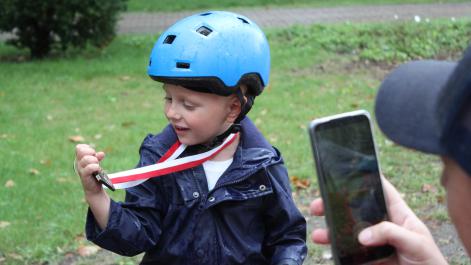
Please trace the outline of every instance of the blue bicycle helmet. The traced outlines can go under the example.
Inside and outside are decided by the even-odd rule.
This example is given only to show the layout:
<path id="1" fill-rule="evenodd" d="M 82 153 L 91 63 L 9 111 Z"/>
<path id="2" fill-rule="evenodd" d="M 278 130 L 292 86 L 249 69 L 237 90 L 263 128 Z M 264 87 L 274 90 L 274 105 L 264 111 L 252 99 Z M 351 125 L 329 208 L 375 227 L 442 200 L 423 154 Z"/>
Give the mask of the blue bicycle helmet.
<path id="1" fill-rule="evenodd" d="M 249 101 L 260 94 L 268 83 L 270 66 L 270 54 L 268 42 L 264 34 L 258 26 L 249 19 L 241 15 L 229 12 L 219 11 L 211 11 L 190 16 L 179 21 L 165 31 L 156 42 L 150 56 L 148 71 L 149 76 L 156 81 L 184 86 L 189 89 L 226 96 L 237 93 L 241 84 L 248 86 L 248 94 L 252 97 Z"/>

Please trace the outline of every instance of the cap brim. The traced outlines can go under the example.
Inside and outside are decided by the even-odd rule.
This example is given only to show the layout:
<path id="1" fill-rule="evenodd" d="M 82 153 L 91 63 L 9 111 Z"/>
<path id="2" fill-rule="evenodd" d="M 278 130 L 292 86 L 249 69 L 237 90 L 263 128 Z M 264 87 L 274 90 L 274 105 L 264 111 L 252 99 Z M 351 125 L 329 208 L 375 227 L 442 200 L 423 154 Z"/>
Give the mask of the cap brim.
<path id="1" fill-rule="evenodd" d="M 375 112 L 379 127 L 385 135 L 398 144 L 424 152 L 436 154 L 443 154 L 446 152 L 440 141 L 441 129 L 436 116 L 436 106 L 437 100 L 449 77 L 456 66 L 456 63 L 439 61 L 415 61 L 401 65 L 388 75 L 381 85 L 376 99 Z"/>

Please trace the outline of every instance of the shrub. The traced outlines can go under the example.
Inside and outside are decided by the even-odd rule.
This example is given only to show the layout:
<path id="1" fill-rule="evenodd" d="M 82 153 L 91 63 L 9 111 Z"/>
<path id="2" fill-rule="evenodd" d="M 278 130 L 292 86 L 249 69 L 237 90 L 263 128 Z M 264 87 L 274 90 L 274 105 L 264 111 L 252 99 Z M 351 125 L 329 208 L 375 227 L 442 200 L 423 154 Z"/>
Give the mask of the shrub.
<path id="1" fill-rule="evenodd" d="M 119 12 L 126 10 L 126 0 L 43 0 L 39 1 L 35 0 L 2 0 L 0 7 L 0 31 L 10 32 L 14 34 L 14 38 L 9 40 L 8 43 L 20 48 L 28 48 L 32 58 L 41 58 L 47 56 L 52 50 L 60 50 L 64 51 L 71 46 L 76 47 L 83 47 L 89 43 L 97 47 L 101 47 L 105 46 L 112 40 L 115 35 L 115 27 Z"/>

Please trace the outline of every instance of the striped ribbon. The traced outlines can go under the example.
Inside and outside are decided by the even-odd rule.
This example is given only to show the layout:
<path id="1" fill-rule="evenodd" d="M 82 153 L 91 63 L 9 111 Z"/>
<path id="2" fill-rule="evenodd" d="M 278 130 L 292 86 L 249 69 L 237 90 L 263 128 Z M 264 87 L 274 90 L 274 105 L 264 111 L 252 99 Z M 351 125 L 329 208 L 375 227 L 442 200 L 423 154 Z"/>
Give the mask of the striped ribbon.
<path id="1" fill-rule="evenodd" d="M 178 156 L 186 149 L 187 145 L 181 144 L 178 140 L 161 158 L 156 164 L 133 169 L 110 174 L 108 176 L 116 190 L 117 189 L 123 189 L 135 186 L 140 184 L 151 178 L 160 176 L 175 172 L 177 172 L 198 166 L 214 157 L 235 140 L 238 133 L 233 133 L 226 138 L 222 144 L 206 152 L 177 159 Z"/>

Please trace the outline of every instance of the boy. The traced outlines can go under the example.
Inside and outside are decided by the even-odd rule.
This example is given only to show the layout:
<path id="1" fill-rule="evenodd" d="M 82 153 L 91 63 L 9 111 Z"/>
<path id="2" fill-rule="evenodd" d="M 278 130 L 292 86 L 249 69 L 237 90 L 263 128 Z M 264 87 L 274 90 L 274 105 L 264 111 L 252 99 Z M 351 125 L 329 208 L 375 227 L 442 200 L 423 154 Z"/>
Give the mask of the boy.
<path id="1" fill-rule="evenodd" d="M 115 203 L 92 177 L 92 173 L 100 171 L 99 162 L 105 157 L 102 152 L 97 152 L 87 145 L 77 145 L 76 150 L 76 164 L 90 209 L 87 218 L 86 230 L 87 238 L 102 247 L 123 255 L 134 255 L 146 251 L 141 264 L 262 264 L 301 265 L 307 252 L 305 242 L 306 222 L 296 207 L 291 196 L 288 176 L 279 152 L 270 146 L 253 124 L 245 115 L 268 82 L 270 59 L 268 43 L 262 31 L 249 19 L 234 13 L 211 11 L 182 19 L 162 34 L 156 43 L 150 57 L 148 73 L 154 80 L 164 83 L 165 97 L 165 114 L 170 123 L 160 134 L 147 136 L 141 146 L 139 167 L 156 164 L 176 141 L 187 147 L 179 157 L 189 158 L 218 146 L 229 136 L 234 138 L 221 152 L 201 165 L 155 178 L 151 178 L 141 184 L 126 190 L 125 203 Z"/>
<path id="2" fill-rule="evenodd" d="M 446 190 L 448 211 L 468 255 L 471 253 L 471 92 L 471 45 L 458 63 L 438 61 L 416 61 L 403 64 L 388 75 L 381 85 L 376 100 L 375 111 L 379 127 L 387 136 L 398 144 L 424 152 L 439 155 L 443 163 L 442 184 Z M 392 245 L 397 249 L 397 255 L 391 264 L 428 264 L 432 265 L 447 264 L 427 227 L 412 211 L 403 200 L 395 188 L 387 180 L 383 180 L 391 221 L 381 223 L 363 230 L 359 235 L 359 240 L 364 246 Z M 312 240 L 317 243 L 328 243 L 326 230 L 318 229 L 312 232 Z M 316 215 L 323 215 L 322 200 L 318 199 L 311 203 L 311 214 Z"/>

